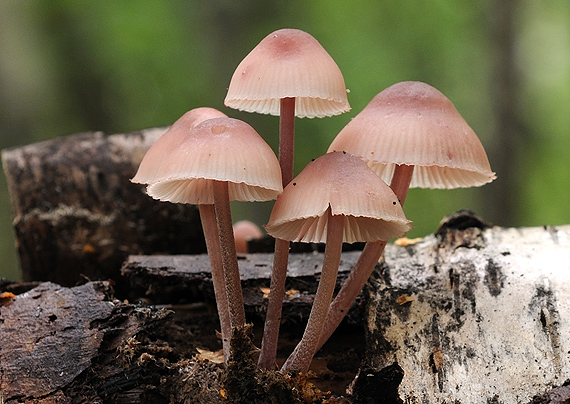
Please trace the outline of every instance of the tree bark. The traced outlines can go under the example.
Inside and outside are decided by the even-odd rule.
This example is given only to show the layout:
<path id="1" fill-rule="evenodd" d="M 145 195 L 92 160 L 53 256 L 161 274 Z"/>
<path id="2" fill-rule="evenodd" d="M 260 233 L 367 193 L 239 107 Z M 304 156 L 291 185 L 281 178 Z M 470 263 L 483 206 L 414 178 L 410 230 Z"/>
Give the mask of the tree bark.
<path id="1" fill-rule="evenodd" d="M 401 402 L 458 403 L 529 403 L 535 395 L 542 394 L 570 379 L 570 226 L 510 229 L 480 226 L 464 228 L 443 228 L 437 234 L 426 237 L 418 243 L 404 247 L 389 245 L 384 254 L 385 265 L 366 290 L 367 308 L 367 342 L 366 371 L 360 373 L 353 385 L 353 394 L 365 393 L 371 379 L 387 379 L 386 372 L 390 370 L 392 379 L 400 377 L 401 383 L 394 383 L 390 386 Z"/>
<path id="2" fill-rule="evenodd" d="M 144 384 L 140 367 L 128 366 L 118 353 L 127 353 L 128 341 L 135 343 L 134 337 L 171 317 L 172 312 L 149 307 L 138 307 L 113 299 L 111 285 L 105 282 L 92 282 L 71 289 L 47 282 L 17 296 L 12 300 L 0 305 L 0 403 L 92 403 L 101 402 L 105 396 L 122 396 L 121 392 L 133 391 L 140 394 L 139 386 Z"/>
<path id="3" fill-rule="evenodd" d="M 446 220 L 437 232 L 418 241 L 404 239 L 388 246 L 351 319 L 364 324 L 366 353 L 358 357 L 363 364 L 345 396 L 355 403 L 566 403 L 570 395 L 570 226 L 527 228 L 493 228 L 471 214 L 463 212 Z M 125 276 L 154 303 L 168 304 L 174 312 L 142 304 L 128 304 L 113 298 L 109 283 L 93 282 L 69 289 L 46 282 L 25 293 L 21 286 L 10 288 L 17 297 L 0 299 L 0 402 L 70 403 L 74 402 L 143 403 L 182 402 L 218 402 L 223 388 L 220 367 L 196 354 L 195 346 L 216 350 L 222 346 L 215 336 L 217 320 L 210 310 L 216 306 L 203 303 L 214 298 L 205 255 L 189 256 L 131 256 L 123 268 Z M 299 289 L 285 303 L 284 310 L 300 324 L 306 319 L 317 284 L 322 261 L 322 253 L 291 254 L 289 286 Z M 272 260 L 271 254 L 245 255 L 239 259 L 248 319 L 261 324 L 262 310 L 267 300 L 259 286 L 268 285 Z M 348 383 L 341 382 L 333 369 L 350 345 L 353 349 L 358 336 L 351 333 L 347 341 L 332 348 L 333 337 L 314 358 L 312 370 L 325 375 L 314 383 L 328 383 L 342 393 Z M 340 274 L 345 277 L 358 258 L 359 252 L 343 253 Z"/>
<path id="4" fill-rule="evenodd" d="M 182 255 L 172 256 L 162 255 L 146 256 L 130 256 L 123 266 L 122 273 L 129 282 L 132 296 L 143 296 L 156 304 L 166 304 L 184 300 L 192 302 L 202 301 L 212 303 L 215 297 L 209 270 L 208 257 L 204 255 Z M 310 312 L 313 299 L 317 289 L 323 255 L 319 252 L 291 254 L 286 289 L 288 293 L 283 303 L 283 321 L 300 322 L 307 318 Z M 273 262 L 273 254 L 266 253 L 240 255 L 238 260 L 246 312 L 249 321 L 263 321 L 267 307 L 271 273 Z M 358 250 L 344 253 L 340 266 L 336 285 L 338 289 L 346 278 L 358 256 Z M 353 310 L 349 315 L 349 322 L 354 324 L 362 322 L 361 299 L 353 305 Z"/>
<path id="5" fill-rule="evenodd" d="M 93 279 L 114 279 L 120 283 L 119 268 L 129 254 L 150 254 L 203 253 L 206 249 L 196 206 L 171 204 L 156 201 L 146 195 L 143 186 L 130 183 L 146 150 L 166 130 L 158 128 L 121 135 L 104 136 L 101 132 L 74 135 L 2 151 L 2 158 L 13 208 L 15 232 L 24 280 L 47 280 L 68 286 L 74 285 L 83 276 Z"/>

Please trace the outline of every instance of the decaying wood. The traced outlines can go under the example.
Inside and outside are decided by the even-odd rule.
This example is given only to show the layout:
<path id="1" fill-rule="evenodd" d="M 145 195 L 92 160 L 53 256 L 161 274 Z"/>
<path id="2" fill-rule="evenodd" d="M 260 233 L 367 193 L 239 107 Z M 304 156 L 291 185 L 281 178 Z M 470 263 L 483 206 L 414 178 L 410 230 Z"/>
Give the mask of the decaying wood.
<path id="1" fill-rule="evenodd" d="M 386 265 L 367 288 L 367 340 L 366 371 L 360 373 L 353 387 L 357 390 L 370 379 L 380 378 L 380 371 L 391 367 L 395 373 L 401 372 L 402 377 L 398 387 L 398 395 L 404 403 L 529 403 L 535 395 L 543 394 L 570 379 L 570 226 L 514 229 L 491 228 L 443 229 L 439 234 L 426 237 L 419 243 L 403 247 L 391 245 L 384 254 Z"/>
<path id="2" fill-rule="evenodd" d="M 92 279 L 117 279 L 120 266 L 129 254 L 150 254 L 203 253 L 205 248 L 197 209 L 193 206 L 157 202 L 145 194 L 143 186 L 130 183 L 145 152 L 166 129 L 152 129 L 123 135 L 105 136 L 99 132 L 74 135 L 2 151 L 2 158 L 14 214 L 14 224 L 24 280 L 49 280 L 64 285 L 74 285 L 82 275 Z"/>
<path id="3" fill-rule="evenodd" d="M 125 347 L 128 341 L 139 333 L 165 321 L 171 316 L 171 312 L 148 307 L 138 307 L 112 299 L 112 289 L 107 282 L 92 282 L 73 288 L 66 288 L 49 282 L 41 284 L 27 292 L 18 295 L 11 301 L 0 306 L 0 402 L 5 404 L 18 402 L 35 403 L 99 402 L 107 395 L 115 394 L 122 390 L 131 390 L 142 384 L 141 369 L 129 368 L 117 360 L 119 347 Z"/>
<path id="4" fill-rule="evenodd" d="M 350 391 L 363 402 L 448 403 L 529 403 L 536 395 L 547 395 L 570 378 L 570 226 L 509 229 L 488 226 L 469 214 L 463 213 L 444 223 L 439 232 L 409 245 L 388 244 L 383 264 L 379 266 L 365 292 L 366 354 L 361 371 Z M 132 257 L 122 271 L 132 273 L 146 285 L 148 294 L 152 295 L 159 285 L 151 279 L 158 274 L 173 276 L 179 286 L 191 279 L 201 285 L 208 284 L 208 275 L 200 269 L 207 265 L 207 256 L 190 257 Z M 305 289 L 300 287 L 300 294 L 310 296 L 311 290 L 306 288 L 313 271 L 318 274 L 322 260 L 322 253 L 292 255 L 291 275 L 304 277 Z M 254 255 L 240 261 L 244 285 L 269 278 L 270 256 Z M 359 252 L 344 253 L 341 274 L 345 275 L 357 259 Z M 366 401 L 380 395 L 387 401 Z"/>
<path id="5" fill-rule="evenodd" d="M 356 403 L 565 403 L 570 396 L 570 226 L 511 229 L 489 227 L 469 214 L 462 214 L 446 222 L 437 233 L 418 240 L 389 245 L 363 295 L 359 317 L 365 324 L 366 352 L 359 357 L 363 364 L 346 397 Z M 116 403 L 193 402 L 215 402 L 221 400 L 220 367 L 196 357 L 195 343 L 203 332 L 202 346 L 215 351 L 221 346 L 215 335 L 217 320 L 210 304 L 201 303 L 212 298 L 206 255 L 188 256 L 130 257 L 122 270 L 138 291 L 143 292 L 155 303 L 179 302 L 176 313 L 146 305 L 133 305 L 114 299 L 108 282 L 91 282 L 70 289 L 44 282 L 28 292 L 13 287 L 15 298 L 0 308 L 0 402 L 75 403 L 102 402 Z M 297 307 L 308 307 L 318 279 L 323 253 L 291 254 L 291 283 L 300 291 L 289 302 L 289 314 Z M 251 288 L 250 313 L 263 312 L 264 299 L 259 287 L 269 280 L 270 254 L 248 255 L 239 260 L 245 289 Z M 335 355 L 316 354 L 314 369 L 328 374 L 332 383 L 342 383 L 341 392 L 350 382 L 336 380 L 331 357 L 342 355 L 339 350 Z M 346 274 L 358 257 L 358 252 L 344 253 L 341 273 Z M 180 316 L 189 317 L 190 321 L 180 321 Z M 196 322 L 196 312 L 203 321 Z"/>
<path id="6" fill-rule="evenodd" d="M 148 298 L 154 303 L 168 303 L 187 299 L 214 302 L 214 294 L 209 271 L 209 260 L 207 255 L 156 256 L 129 256 L 122 269 L 122 274 L 128 279 L 131 286 L 131 293 Z M 286 288 L 289 292 L 284 301 L 283 312 L 283 320 L 300 321 L 308 317 L 318 284 L 322 262 L 322 253 L 313 252 L 290 254 L 288 276 Z M 253 316 L 264 319 L 267 301 L 267 289 L 270 285 L 270 276 L 273 263 L 273 255 L 268 253 L 242 254 L 238 260 L 242 282 L 244 301 L 249 319 Z M 345 280 L 360 252 L 352 251 L 344 254 L 340 264 L 337 287 Z M 360 300 L 353 307 L 349 319 L 353 322 L 362 323 L 362 308 Z"/>

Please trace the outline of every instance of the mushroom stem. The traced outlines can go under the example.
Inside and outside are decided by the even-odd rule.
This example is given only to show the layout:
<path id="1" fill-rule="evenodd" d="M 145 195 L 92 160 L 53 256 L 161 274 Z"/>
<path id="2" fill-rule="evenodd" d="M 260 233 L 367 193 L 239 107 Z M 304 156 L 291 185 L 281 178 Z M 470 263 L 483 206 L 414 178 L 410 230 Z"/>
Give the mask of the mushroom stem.
<path id="1" fill-rule="evenodd" d="M 270 287 L 270 292 L 260 355 L 257 366 L 262 369 L 270 369 L 275 366 L 279 332 L 288 262 L 290 241 L 275 239 L 274 261 Z M 293 179 L 294 151 L 295 111 L 295 97 L 288 97 L 280 100 L 279 145 L 279 160 L 282 176 L 282 184 L 284 188 Z"/>
<path id="2" fill-rule="evenodd" d="M 221 248 L 223 269 L 224 269 L 225 286 L 227 295 L 231 329 L 245 325 L 245 315 L 241 283 L 235 247 L 229 198 L 228 183 L 224 181 L 219 181 L 215 180 L 213 183 L 214 205 Z"/>
<path id="3" fill-rule="evenodd" d="M 372 273 L 385 248 L 386 241 L 381 240 L 373 242 L 367 242 L 354 267 L 335 298 L 331 304 L 327 314 L 325 323 L 318 346 L 318 350 L 325 343 L 340 324 Z M 402 165 L 397 165 L 392 178 L 390 186 L 398 198 L 401 205 L 403 205 L 409 188 L 413 172 L 414 166 Z"/>
<path id="4" fill-rule="evenodd" d="M 396 165 L 391 181 L 390 186 L 391 188 L 398 198 L 401 206 L 403 206 L 408 192 L 414 170 L 414 166 L 406 165 Z"/>
<path id="5" fill-rule="evenodd" d="M 226 363 L 229 357 L 231 332 L 230 317 L 228 301 L 225 285 L 224 272 L 222 262 L 222 255 L 214 207 L 214 205 L 208 204 L 202 204 L 198 206 L 208 254 L 210 262 L 212 278 L 218 313 L 220 322 L 224 356 Z"/>
<path id="6" fill-rule="evenodd" d="M 270 287 L 270 291 L 260 355 L 258 361 L 258 368 L 267 370 L 275 368 L 276 362 L 276 356 L 278 344 L 278 340 L 282 309 L 283 298 L 285 293 L 285 284 L 287 272 L 289 245 L 289 241 L 280 239 L 275 239 L 274 261 Z"/>
<path id="7" fill-rule="evenodd" d="M 295 97 L 288 97 L 280 100 L 279 142 L 279 161 L 281 166 L 283 187 L 284 187 L 293 179 L 294 165 L 294 157 L 295 107 Z"/>
<path id="8" fill-rule="evenodd" d="M 344 215 L 333 215 L 330 206 L 326 214 L 328 214 L 326 246 L 321 276 L 308 321 L 303 337 L 285 363 L 282 368 L 283 371 L 294 370 L 298 370 L 305 373 L 308 369 L 312 359 L 319 347 L 320 338 L 325 322 L 334 291 L 341 256 L 343 236 Z"/>

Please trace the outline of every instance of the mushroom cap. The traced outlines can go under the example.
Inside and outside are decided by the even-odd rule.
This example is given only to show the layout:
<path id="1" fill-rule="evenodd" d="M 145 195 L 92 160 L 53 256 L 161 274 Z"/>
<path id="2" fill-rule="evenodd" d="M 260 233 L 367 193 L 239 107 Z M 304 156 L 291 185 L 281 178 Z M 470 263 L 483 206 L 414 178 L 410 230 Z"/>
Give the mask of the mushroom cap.
<path id="1" fill-rule="evenodd" d="M 136 174 L 130 182 L 142 184 L 149 184 L 156 181 L 161 170 L 160 166 L 168 161 L 170 153 L 180 144 L 190 129 L 205 120 L 214 118 L 227 117 L 224 113 L 213 108 L 207 107 L 198 107 L 187 112 L 175 122 L 171 126 L 147 151 L 142 160 Z"/>
<path id="2" fill-rule="evenodd" d="M 395 84 L 376 95 L 362 111 L 344 127 L 330 145 L 328 151 L 345 151 L 362 157 L 373 170 L 387 182 L 391 179 L 395 166 L 403 164 L 415 166 L 410 187 L 433 188 L 451 188 L 479 186 L 492 181 L 496 176 L 491 170 L 486 153 L 478 137 L 455 108 L 449 99 L 436 89 L 426 83 L 409 81 Z"/>
<path id="3" fill-rule="evenodd" d="M 266 228 L 267 232 L 274 237 L 286 240 L 308 242 L 325 242 L 328 217 L 326 213 L 330 207 L 332 215 L 345 215 L 344 224 L 343 241 L 347 243 L 383 240 L 402 235 L 411 228 L 395 194 L 361 159 L 348 153 L 337 152 L 324 155 L 309 163 L 299 175 L 285 187 L 283 193 L 278 196 Z"/>
<path id="4" fill-rule="evenodd" d="M 297 117 L 320 117 L 336 115 L 350 110 L 344 79 L 340 70 L 332 58 L 313 36 L 303 31 L 296 29 L 280 29 L 266 36 L 239 64 L 231 79 L 227 95 L 224 102 L 226 106 L 244 111 L 275 115 L 280 115 L 280 98 L 295 97 L 295 113 Z"/>
<path id="5" fill-rule="evenodd" d="M 157 179 L 147 187 L 147 193 L 153 198 L 174 203 L 213 204 L 212 180 L 228 182 L 230 200 L 249 201 L 263 201 L 275 199 L 282 190 L 281 175 L 279 163 L 272 149 L 251 126 L 241 120 L 230 118 L 214 118 L 202 122 L 190 130 L 176 149 L 170 154 L 167 164 L 163 164 Z"/>
<path id="6" fill-rule="evenodd" d="M 248 241 L 254 239 L 260 239 L 263 235 L 261 229 L 254 223 L 248 220 L 243 220 L 236 222 L 233 226 L 233 231 L 236 248 L 236 253 L 248 253 Z"/>

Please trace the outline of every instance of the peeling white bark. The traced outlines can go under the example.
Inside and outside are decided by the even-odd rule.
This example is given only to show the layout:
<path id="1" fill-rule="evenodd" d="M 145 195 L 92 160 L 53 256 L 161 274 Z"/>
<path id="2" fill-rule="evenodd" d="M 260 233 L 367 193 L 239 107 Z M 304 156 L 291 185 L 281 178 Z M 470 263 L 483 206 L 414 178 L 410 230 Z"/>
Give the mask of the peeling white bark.
<path id="1" fill-rule="evenodd" d="M 527 403 L 536 395 L 560 385 L 570 377 L 570 226 L 513 229 L 500 228 L 452 230 L 440 236 L 430 235 L 418 243 L 407 247 L 388 245 L 384 255 L 386 265 L 369 288 L 368 332 L 369 364 L 373 369 L 381 369 L 397 362 L 405 374 L 397 392 L 404 403 Z M 408 296 L 414 300 L 403 304 L 396 303 L 399 296 Z"/>

